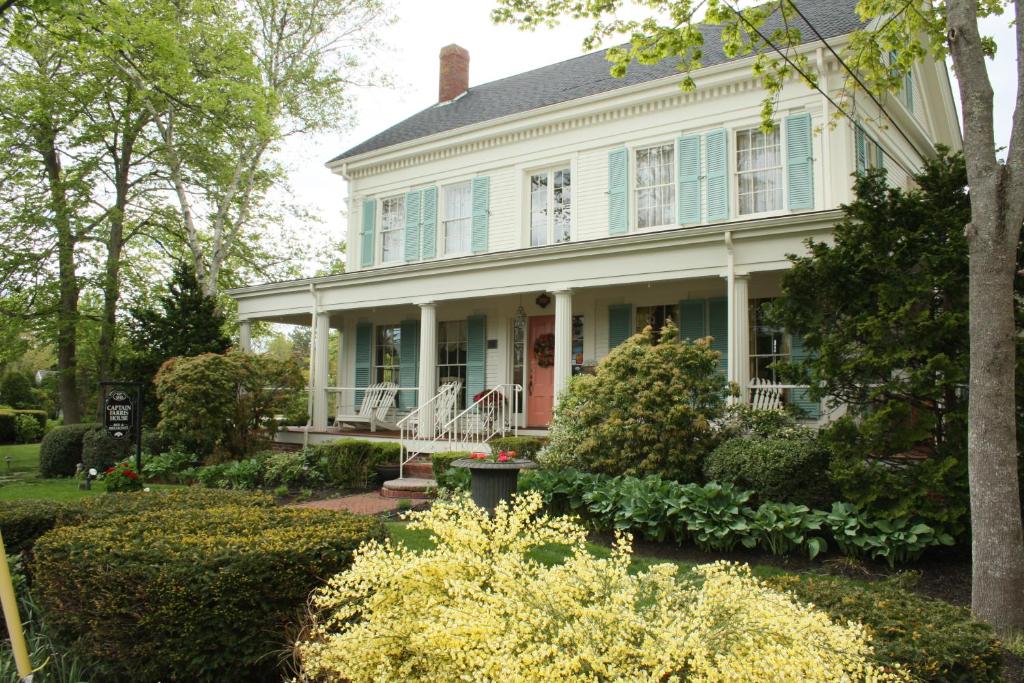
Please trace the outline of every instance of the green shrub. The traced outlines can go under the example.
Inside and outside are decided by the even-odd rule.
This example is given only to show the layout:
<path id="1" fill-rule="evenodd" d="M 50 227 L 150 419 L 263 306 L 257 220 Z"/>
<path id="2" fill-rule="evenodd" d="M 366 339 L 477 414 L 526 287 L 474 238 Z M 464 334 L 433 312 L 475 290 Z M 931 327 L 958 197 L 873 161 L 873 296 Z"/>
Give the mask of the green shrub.
<path id="1" fill-rule="evenodd" d="M 182 481 L 181 473 L 190 468 L 194 467 L 198 464 L 196 455 L 179 450 L 173 449 L 156 455 L 146 455 L 143 464 L 143 473 L 146 479 L 173 483 Z"/>
<path id="2" fill-rule="evenodd" d="M 159 430 L 152 428 L 144 428 L 142 435 L 142 447 L 143 453 L 153 456 L 177 450 L 182 450 L 179 444 Z"/>
<path id="3" fill-rule="evenodd" d="M 44 437 L 40 447 L 40 472 L 43 477 L 50 477 L 71 476 L 75 474 L 77 464 L 82 462 L 83 439 L 86 433 L 95 429 L 96 424 L 73 424 L 55 428 Z"/>
<path id="4" fill-rule="evenodd" d="M 795 551 L 806 548 L 808 556 L 813 559 L 827 548 L 827 543 L 823 537 L 817 533 L 822 529 L 824 513 L 816 510 L 812 511 L 807 506 L 790 503 L 779 503 L 767 502 L 761 504 L 750 518 L 751 535 L 763 549 L 777 556 L 788 555 Z"/>
<path id="5" fill-rule="evenodd" d="M 969 611 L 944 602 L 916 595 L 889 581 L 860 586 L 842 578 L 805 574 L 799 576 L 787 575 L 767 579 L 769 584 L 792 593 L 800 600 L 812 603 L 824 610 L 837 622 L 858 621 L 869 628 L 874 648 L 873 660 L 884 665 L 902 664 L 918 681 L 1001 682 L 1002 654 L 989 626 L 972 620 Z"/>
<path id="6" fill-rule="evenodd" d="M 122 511 L 119 516 L 56 529 L 37 541 L 32 571 L 37 597 L 57 641 L 95 666 L 102 681 L 281 681 L 280 658 L 304 610 L 309 593 L 327 578 L 348 568 L 354 549 L 363 541 L 386 537 L 381 521 L 342 512 L 305 509 L 225 506 L 205 508 L 200 515 L 193 509 L 168 509 L 137 514 Z M 148 494 L 129 494 L 144 499 Z"/>
<path id="7" fill-rule="evenodd" d="M 0 375 L 0 401 L 16 409 L 31 409 L 39 407 L 34 392 L 34 379 L 29 373 L 9 370 Z"/>
<path id="8" fill-rule="evenodd" d="M 282 486 L 289 490 L 323 486 L 326 479 L 319 466 L 314 451 L 306 452 L 288 452 L 271 454 L 265 461 L 263 472 L 265 486 L 272 487 Z"/>
<path id="9" fill-rule="evenodd" d="M 133 457 L 135 452 L 135 440 L 131 436 L 121 439 L 115 439 L 102 427 L 97 427 L 83 434 L 82 447 L 82 461 L 86 469 L 93 468 L 101 472 L 118 463 Z"/>
<path id="10" fill-rule="evenodd" d="M 388 442 L 373 442 L 375 453 L 375 464 L 394 463 L 398 463 L 401 457 L 402 449 L 400 443 Z"/>
<path id="11" fill-rule="evenodd" d="M 504 437 L 493 439 L 489 442 L 492 452 L 506 451 L 514 451 L 517 458 L 534 459 L 539 451 L 544 447 L 545 442 L 539 438 L 519 436 L 521 437 Z"/>
<path id="12" fill-rule="evenodd" d="M 173 489 L 131 493 L 120 493 L 88 498 L 65 506 L 60 513 L 59 525 L 74 525 L 86 522 L 99 524 L 112 523 L 119 519 L 151 512 L 173 509 L 197 512 L 210 508 L 225 506 L 238 507 L 268 508 L 276 506 L 273 497 L 260 492 L 210 490 L 197 487 L 179 487 Z"/>
<path id="13" fill-rule="evenodd" d="M 550 431 L 550 441 L 541 462 L 548 467 L 568 467 L 610 475 L 626 474 L 636 476 L 655 474 L 683 481 L 698 481 L 705 455 L 716 446 L 720 435 L 713 423 L 723 414 L 728 385 L 719 367 L 719 353 L 711 349 L 710 338 L 695 341 L 678 341 L 678 329 L 667 323 L 656 344 L 650 327 L 617 346 L 597 365 L 596 374 L 576 376 L 559 398 Z"/>
<path id="14" fill-rule="evenodd" d="M 466 451 L 453 451 L 451 452 L 444 452 L 432 453 L 431 458 L 432 468 L 435 480 L 439 481 L 445 474 L 449 470 L 451 462 L 460 459 L 470 457 L 470 452 Z"/>
<path id="15" fill-rule="evenodd" d="M 373 466 L 387 462 L 397 462 L 399 455 L 390 448 L 381 448 L 383 444 L 362 440 L 344 439 L 314 446 L 312 450 L 316 461 L 322 464 L 328 483 L 343 488 L 367 488 L 375 473 Z"/>
<path id="16" fill-rule="evenodd" d="M 47 419 L 45 411 L 28 409 L 12 409 L 0 406 L 0 444 L 17 443 L 33 443 L 46 433 Z M 38 426 L 38 432 L 30 427 L 24 417 L 31 418 Z M 19 423 L 24 425 L 19 428 Z M 25 430 L 31 430 L 30 434 Z"/>
<path id="17" fill-rule="evenodd" d="M 172 358 L 162 366 L 155 380 L 161 418 L 159 429 L 164 435 L 200 455 L 232 459 L 247 457 L 265 445 L 276 427 L 272 416 L 280 413 L 289 398 L 303 387 L 302 368 L 294 358 L 281 359 L 266 355 L 238 352 L 222 354 L 207 353 L 191 357 Z"/>
<path id="18" fill-rule="evenodd" d="M 40 441 L 44 432 L 44 428 L 35 417 L 27 414 L 22 413 L 15 415 L 15 421 L 16 441 L 19 443 L 35 443 Z"/>
<path id="19" fill-rule="evenodd" d="M 13 500 L 4 502 L 0 509 L 0 528 L 7 553 L 11 555 L 29 550 L 37 539 L 55 526 L 61 513 L 66 508 L 65 504 L 47 500 Z"/>
<path id="20" fill-rule="evenodd" d="M 734 437 L 721 443 L 705 460 L 703 471 L 707 480 L 727 482 L 752 491 L 758 501 L 790 502 L 809 505 L 825 505 L 834 500 L 828 475 L 829 451 L 818 439 L 814 430 L 800 427 L 777 430 L 772 436 L 755 435 Z"/>

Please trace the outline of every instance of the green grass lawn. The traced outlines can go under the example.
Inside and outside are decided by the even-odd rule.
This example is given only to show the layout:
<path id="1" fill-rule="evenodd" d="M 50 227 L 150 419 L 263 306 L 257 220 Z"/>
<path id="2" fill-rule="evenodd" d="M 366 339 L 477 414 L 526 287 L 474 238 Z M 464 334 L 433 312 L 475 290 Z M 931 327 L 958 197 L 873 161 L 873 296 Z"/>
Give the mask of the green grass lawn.
<path id="1" fill-rule="evenodd" d="M 72 478 L 57 478 L 47 479 L 39 476 L 39 444 L 21 444 L 17 445 L 0 445 L 0 500 L 43 499 L 67 502 L 104 494 L 105 490 L 102 483 L 94 481 L 92 490 L 83 490 L 79 488 L 80 481 Z M 172 485 L 148 485 L 154 489 L 172 488 Z M 7 462 L 9 456 L 11 461 Z"/>

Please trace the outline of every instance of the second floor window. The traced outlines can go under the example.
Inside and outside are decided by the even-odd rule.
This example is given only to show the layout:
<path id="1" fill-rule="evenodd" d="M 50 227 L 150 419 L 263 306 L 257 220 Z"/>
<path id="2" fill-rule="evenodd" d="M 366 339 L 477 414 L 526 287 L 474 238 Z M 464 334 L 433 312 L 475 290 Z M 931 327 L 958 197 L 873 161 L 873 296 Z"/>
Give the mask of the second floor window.
<path id="1" fill-rule="evenodd" d="M 381 225 L 382 247 L 381 262 L 386 263 L 399 261 L 404 258 L 405 217 L 404 203 L 404 196 L 397 196 L 382 200 Z"/>
<path id="2" fill-rule="evenodd" d="M 675 188 L 673 176 L 674 156 L 674 146 L 669 144 L 636 150 L 636 180 L 635 187 L 637 214 L 636 219 L 638 229 L 675 224 Z"/>
<path id="3" fill-rule="evenodd" d="M 467 182 L 444 187 L 444 211 L 443 228 L 444 234 L 443 241 L 445 254 L 459 254 L 471 252 L 472 195 L 471 184 Z"/>
<path id="4" fill-rule="evenodd" d="M 780 136 L 778 126 L 771 133 L 765 133 L 758 128 L 739 130 L 736 136 L 739 215 L 769 212 L 783 209 L 783 175 Z"/>
<path id="5" fill-rule="evenodd" d="M 572 201 L 571 172 L 569 168 L 533 173 L 530 178 L 530 246 L 538 246 L 571 240 L 571 209 Z"/>

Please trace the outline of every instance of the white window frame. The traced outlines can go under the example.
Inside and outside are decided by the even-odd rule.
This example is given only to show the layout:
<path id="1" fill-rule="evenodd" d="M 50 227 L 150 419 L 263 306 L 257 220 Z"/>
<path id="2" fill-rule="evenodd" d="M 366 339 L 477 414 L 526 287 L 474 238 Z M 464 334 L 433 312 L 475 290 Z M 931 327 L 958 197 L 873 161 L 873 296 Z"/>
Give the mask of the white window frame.
<path id="1" fill-rule="evenodd" d="M 373 383 L 388 381 L 398 384 L 401 373 L 401 325 L 388 323 L 374 325 L 372 368 Z M 394 357 L 399 362 L 388 364 L 384 362 L 377 362 L 381 346 L 381 331 L 386 329 L 398 332 L 397 341 L 394 345 Z M 391 374 L 391 379 L 385 379 L 388 370 Z"/>
<path id="2" fill-rule="evenodd" d="M 381 198 L 380 203 L 378 234 L 380 234 L 379 259 L 379 264 L 391 264 L 404 261 L 404 252 L 406 221 L 405 194 L 399 194 Z M 400 210 L 398 220 L 398 226 L 389 230 L 385 230 L 385 204 L 396 200 L 400 203 Z M 402 236 L 397 255 L 390 259 L 385 258 L 385 249 L 387 233 L 401 232 Z"/>
<path id="3" fill-rule="evenodd" d="M 651 231 L 678 226 L 677 217 L 678 193 L 677 182 L 677 154 L 676 143 L 674 139 L 634 145 L 630 147 L 628 192 L 631 207 L 630 214 L 631 227 L 635 231 Z M 637 158 L 640 152 L 661 147 L 666 147 L 670 149 L 672 157 L 669 165 L 670 179 L 669 183 L 650 187 L 662 187 L 667 185 L 671 189 L 672 197 L 670 204 L 669 222 L 656 225 L 640 227 L 639 222 L 639 202 L 638 198 L 640 190 L 650 188 L 640 188 L 638 184 L 639 172 L 639 164 Z"/>
<path id="4" fill-rule="evenodd" d="M 779 146 L 779 166 L 771 169 L 760 169 L 756 171 L 739 171 L 739 150 L 738 137 L 740 133 L 759 129 L 757 124 L 745 126 L 737 126 L 729 131 L 730 143 L 731 193 L 733 197 L 731 201 L 734 220 L 744 220 L 754 217 L 760 217 L 778 215 L 790 213 L 787 208 L 788 185 L 787 160 L 785 155 L 786 141 L 784 126 L 780 124 L 776 125 L 775 130 L 778 134 Z M 740 176 L 775 169 L 779 169 L 780 179 L 779 187 L 781 192 L 780 207 L 763 211 L 754 211 L 747 213 L 741 213 L 740 194 Z"/>
<path id="5" fill-rule="evenodd" d="M 439 186 L 439 209 L 437 236 L 438 243 L 437 254 L 444 256 L 460 256 L 472 253 L 472 227 L 473 215 L 472 206 L 473 200 L 472 179 L 466 179 L 452 182 Z M 469 212 L 467 216 L 456 219 L 447 219 L 448 211 L 447 191 L 457 186 L 464 186 L 468 189 L 469 200 L 468 204 Z M 465 249 L 461 251 L 448 251 L 448 224 L 458 220 L 467 220 Z"/>
<path id="6" fill-rule="evenodd" d="M 532 169 L 525 172 L 525 187 L 526 195 L 525 206 L 526 244 L 531 247 L 550 246 L 574 241 L 575 237 L 574 203 L 573 188 L 577 178 L 573 163 L 565 162 Z M 569 186 L 569 214 L 568 235 L 565 240 L 555 241 L 554 198 L 554 179 L 557 172 L 568 173 L 570 178 Z M 543 174 L 547 176 L 546 210 L 547 214 L 544 244 L 533 245 L 532 202 L 533 198 L 532 187 L 532 181 L 534 176 Z"/>

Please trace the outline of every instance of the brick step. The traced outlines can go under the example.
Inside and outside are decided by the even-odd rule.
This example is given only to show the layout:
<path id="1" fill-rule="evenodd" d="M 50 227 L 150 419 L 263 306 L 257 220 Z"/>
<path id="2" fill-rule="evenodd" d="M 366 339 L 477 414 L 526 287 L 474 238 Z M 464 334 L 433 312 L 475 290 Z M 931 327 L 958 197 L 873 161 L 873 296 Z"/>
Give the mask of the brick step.
<path id="1" fill-rule="evenodd" d="M 424 478 L 407 477 L 384 482 L 380 492 L 380 496 L 391 498 L 426 499 L 432 498 L 437 486 L 436 481 L 431 478 Z"/>
<path id="2" fill-rule="evenodd" d="M 428 461 L 414 460 L 404 464 L 403 473 L 405 477 L 425 479 L 433 479 L 433 475 L 432 464 Z"/>

